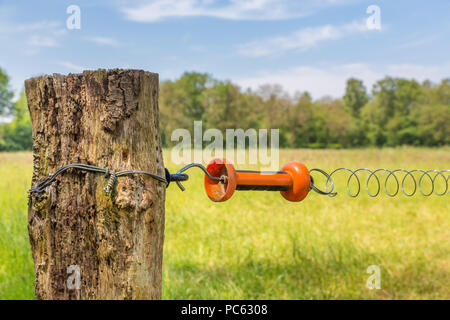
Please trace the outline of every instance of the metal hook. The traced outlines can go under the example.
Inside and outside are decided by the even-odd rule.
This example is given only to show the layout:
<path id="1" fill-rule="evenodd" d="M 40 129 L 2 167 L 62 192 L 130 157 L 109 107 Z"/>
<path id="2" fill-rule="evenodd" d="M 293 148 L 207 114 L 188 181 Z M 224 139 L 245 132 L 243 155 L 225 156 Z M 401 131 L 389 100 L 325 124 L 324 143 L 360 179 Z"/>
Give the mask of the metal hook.
<path id="1" fill-rule="evenodd" d="M 217 181 L 224 183 L 226 182 L 226 178 L 225 176 L 217 177 L 212 176 L 202 164 L 198 163 L 192 163 L 183 167 L 177 171 L 175 175 L 179 175 L 183 173 L 185 171 L 191 168 L 195 167 L 199 168 L 207 175 L 209 179 Z M 187 179 L 183 180 L 174 180 L 182 191 L 185 191 L 185 189 L 183 185 L 182 185 L 180 181 L 186 181 Z"/>

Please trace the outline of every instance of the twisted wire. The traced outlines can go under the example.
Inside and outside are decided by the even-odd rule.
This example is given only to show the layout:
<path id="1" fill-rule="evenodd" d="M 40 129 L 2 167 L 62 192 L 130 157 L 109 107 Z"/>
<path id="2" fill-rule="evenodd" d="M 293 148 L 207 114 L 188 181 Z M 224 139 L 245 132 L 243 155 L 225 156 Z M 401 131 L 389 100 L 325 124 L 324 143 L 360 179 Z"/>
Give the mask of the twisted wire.
<path id="1" fill-rule="evenodd" d="M 366 168 L 360 168 L 353 170 L 343 167 L 334 170 L 329 174 L 323 170 L 315 168 L 310 170 L 310 173 L 317 172 L 325 176 L 326 180 L 325 185 L 325 190 L 319 188 L 315 185 L 313 176 L 311 182 L 311 190 L 323 195 L 327 195 L 333 197 L 337 195 L 333 178 L 337 173 L 343 171 L 349 174 L 346 184 L 348 195 L 353 198 L 357 197 L 361 191 L 361 182 L 358 174 L 362 172 L 366 172 L 370 174 L 366 180 L 366 192 L 371 197 L 377 197 L 382 191 L 381 183 L 383 178 L 379 177 L 380 173 L 385 173 L 384 184 L 384 193 L 390 197 L 394 197 L 399 193 L 400 189 L 404 195 L 410 197 L 414 195 L 419 191 L 424 196 L 429 196 L 433 194 L 440 196 L 450 193 L 449 186 L 450 170 L 429 170 L 415 169 L 411 170 L 401 169 L 390 170 L 382 168 L 373 170 Z M 439 192 L 437 186 L 437 178 L 440 178 L 441 184 L 445 186 L 443 191 Z M 375 183 L 377 187 L 374 194 L 369 189 L 370 183 Z M 424 192 L 424 186 L 427 182 L 432 185 L 429 192 Z M 408 181 L 414 187 L 411 192 L 405 191 Z M 356 192 L 350 192 L 350 186 L 357 186 Z M 394 186 L 396 192 L 390 192 L 387 186 Z M 414 176 L 414 173 L 419 173 L 420 177 Z M 400 181 L 400 172 L 404 174 Z"/>
<path id="2" fill-rule="evenodd" d="M 118 172 L 112 171 L 107 168 L 101 168 L 96 166 L 84 164 L 70 164 L 61 167 L 54 173 L 49 177 L 40 182 L 30 189 L 28 193 L 40 193 L 44 192 L 47 187 L 53 183 L 57 177 L 57 176 L 70 169 L 77 169 L 83 171 L 106 174 L 104 175 L 109 176 L 108 184 L 104 189 L 107 196 L 111 191 L 117 178 L 123 176 L 137 174 L 142 174 L 147 175 L 158 181 L 162 182 L 167 184 L 168 182 L 165 177 L 160 176 L 150 172 L 137 170 L 127 170 Z"/>
<path id="3" fill-rule="evenodd" d="M 109 180 L 108 181 L 107 185 L 104 189 L 106 195 L 108 196 L 113 188 L 117 178 L 117 173 L 116 175 L 115 171 L 111 171 Z M 106 174 L 107 176 L 109 172 L 107 172 Z"/>

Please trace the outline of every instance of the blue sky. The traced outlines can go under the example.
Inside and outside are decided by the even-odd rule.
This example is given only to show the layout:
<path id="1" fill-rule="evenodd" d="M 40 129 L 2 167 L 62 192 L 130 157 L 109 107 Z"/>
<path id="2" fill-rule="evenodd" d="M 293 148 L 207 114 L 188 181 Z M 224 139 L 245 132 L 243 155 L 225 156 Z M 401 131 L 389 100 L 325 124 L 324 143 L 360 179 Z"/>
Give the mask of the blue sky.
<path id="1" fill-rule="evenodd" d="M 230 80 L 242 86 L 255 88 L 264 83 L 280 83 L 288 92 L 309 91 L 315 99 L 327 94 L 337 97 L 343 95 L 346 79 L 351 76 L 363 79 L 369 90 L 375 81 L 387 75 L 435 81 L 450 77 L 450 1 L 378 0 L 303 0 L 291 1 L 275 0 L 226 1 L 222 0 L 90 1 L 73 0 L 69 1 L 0 1 L 0 66 L 10 74 L 13 88 L 18 92 L 26 78 L 42 74 L 79 72 L 85 69 L 110 68 L 137 68 L 159 73 L 161 80 L 178 78 L 184 71 L 210 72 L 216 78 Z M 81 11 L 81 30 L 69 30 L 66 26 L 67 15 L 66 10 L 69 5 L 78 5 Z M 366 12 L 368 5 L 378 5 L 381 11 L 381 30 L 369 30 L 365 22 L 369 16 Z"/>

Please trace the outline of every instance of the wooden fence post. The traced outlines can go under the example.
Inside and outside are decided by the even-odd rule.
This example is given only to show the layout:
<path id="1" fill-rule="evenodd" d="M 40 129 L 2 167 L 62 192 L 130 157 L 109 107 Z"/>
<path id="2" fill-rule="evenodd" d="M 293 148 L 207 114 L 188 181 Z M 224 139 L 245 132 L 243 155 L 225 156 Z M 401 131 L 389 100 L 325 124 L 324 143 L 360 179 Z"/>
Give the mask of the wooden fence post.
<path id="1" fill-rule="evenodd" d="M 165 184 L 144 175 L 131 175 L 118 178 L 113 193 L 108 197 L 103 190 L 109 180 L 102 174 L 79 171 L 71 169 L 58 177 L 56 181 L 41 194 L 30 194 L 28 227 L 36 274 L 35 292 L 38 299 L 160 299 L 164 221 Z M 26 80 L 25 84 L 27 99 L 32 121 L 34 145 L 34 169 L 32 182 L 33 186 L 63 165 L 73 163 L 89 164 L 117 171 L 131 169 L 148 171 L 164 177 L 158 111 L 158 74 L 136 70 L 101 70 L 85 71 L 81 74 L 42 76 Z"/>

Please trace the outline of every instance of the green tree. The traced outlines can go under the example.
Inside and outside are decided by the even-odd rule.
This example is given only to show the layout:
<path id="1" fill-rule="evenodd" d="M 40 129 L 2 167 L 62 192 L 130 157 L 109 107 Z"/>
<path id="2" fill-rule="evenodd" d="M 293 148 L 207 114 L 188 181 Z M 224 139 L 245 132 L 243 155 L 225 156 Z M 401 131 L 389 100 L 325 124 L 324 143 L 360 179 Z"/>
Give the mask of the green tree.
<path id="1" fill-rule="evenodd" d="M 350 114 L 344 107 L 342 101 L 325 97 L 315 102 L 315 116 L 314 114 L 315 122 L 315 132 L 317 133 L 316 142 L 313 146 L 316 147 L 336 147 L 338 148 L 346 146 L 347 137 L 349 132 L 350 126 L 352 119 Z"/>
<path id="2" fill-rule="evenodd" d="M 283 89 L 280 85 L 271 85 L 267 84 L 259 87 L 257 94 L 262 97 L 263 103 L 261 113 L 263 118 L 262 125 L 264 128 L 271 129 L 279 129 L 279 139 L 280 147 L 287 147 L 291 146 L 288 141 L 292 140 L 291 133 L 289 132 L 292 126 L 289 125 L 289 111 L 293 106 L 293 102 L 290 96 Z"/>
<path id="3" fill-rule="evenodd" d="M 411 120 L 415 125 L 414 129 L 416 129 L 414 133 L 417 137 L 416 144 L 431 146 L 436 146 L 450 144 L 450 127 L 448 124 L 450 120 L 450 79 L 443 79 L 440 84 L 437 85 L 430 82 L 423 82 L 422 87 L 424 93 L 419 102 L 417 107 L 414 108 L 410 116 Z"/>
<path id="4" fill-rule="evenodd" d="M 187 72 L 182 75 L 180 79 L 176 81 L 176 87 L 177 91 L 176 93 L 181 101 L 182 105 L 183 114 L 189 118 L 197 120 L 201 120 L 203 116 L 205 107 L 204 106 L 202 96 L 204 91 L 213 84 L 213 80 L 209 74 L 203 73 Z"/>
<path id="5" fill-rule="evenodd" d="M 245 129 L 258 127 L 262 117 L 260 111 L 262 108 L 262 98 L 249 91 L 242 93 L 239 87 L 228 81 L 217 81 L 213 86 L 205 91 L 203 95 L 203 102 L 205 106 L 205 122 L 208 128 L 217 128 L 223 131 L 228 128 L 240 128 Z"/>
<path id="6" fill-rule="evenodd" d="M 314 115 L 312 103 L 312 99 L 309 93 L 306 92 L 301 95 L 296 104 L 289 109 L 288 114 L 287 120 L 288 128 L 290 133 L 289 146 L 294 147 L 307 147 L 314 138 L 314 123 L 313 119 Z"/>
<path id="7" fill-rule="evenodd" d="M 369 102 L 362 108 L 361 113 L 362 123 L 361 127 L 365 129 L 365 135 L 370 145 L 374 146 L 381 147 L 386 144 L 387 138 L 386 132 L 383 127 L 383 122 L 385 118 L 384 109 L 378 99 L 373 99 Z"/>
<path id="8" fill-rule="evenodd" d="M 436 104 L 434 105 L 422 105 L 414 111 L 413 115 L 417 122 L 417 134 L 420 138 L 420 144 L 424 145 L 433 146 L 446 145 L 450 144 L 450 104 Z"/>
<path id="9" fill-rule="evenodd" d="M 449 79 L 445 79 L 441 81 L 441 83 L 437 86 L 431 88 L 429 98 L 429 103 L 433 104 L 437 104 L 450 105 L 450 77 Z"/>
<path id="10" fill-rule="evenodd" d="M 189 130 L 193 127 L 192 119 L 184 114 L 182 97 L 178 92 L 176 82 L 168 81 L 160 83 L 159 98 L 160 120 L 161 137 L 163 146 L 171 146 L 171 133 L 178 128 L 184 128 Z"/>
<path id="11" fill-rule="evenodd" d="M 32 134 L 32 129 L 30 117 L 27 105 L 26 96 L 24 91 L 22 91 L 19 98 L 12 108 L 11 113 L 14 117 L 12 122 L 4 124 L 0 127 L 0 150 L 6 151 L 23 150 L 31 150 L 33 145 Z"/>
<path id="12" fill-rule="evenodd" d="M 204 73 L 186 72 L 177 81 L 165 81 L 160 84 L 160 100 L 159 104 L 160 108 L 160 118 L 162 142 L 164 146 L 171 146 L 171 133 L 178 128 L 184 128 L 192 132 L 194 120 L 203 120 L 205 108 L 203 100 L 203 92 L 215 82 L 210 75 Z"/>
<path id="13" fill-rule="evenodd" d="M 361 108 L 367 103 L 369 99 L 367 95 L 366 88 L 362 81 L 354 78 L 351 78 L 347 80 L 346 90 L 345 94 L 343 98 L 345 108 L 355 117 L 359 118 Z"/>
<path id="14" fill-rule="evenodd" d="M 10 90 L 9 80 L 9 76 L 6 73 L 1 67 L 0 70 L 0 115 L 8 115 L 11 110 L 12 106 L 12 99 L 14 94 L 12 90 Z"/>
<path id="15" fill-rule="evenodd" d="M 373 92 L 374 99 L 363 108 L 364 119 L 370 132 L 368 134 L 371 138 L 373 144 L 381 146 L 385 144 L 391 146 L 406 144 L 417 144 L 418 139 L 416 130 L 414 130 L 415 123 L 409 115 L 413 109 L 418 107 L 424 96 L 424 91 L 421 85 L 414 80 L 387 77 L 379 81 L 374 85 Z"/>

